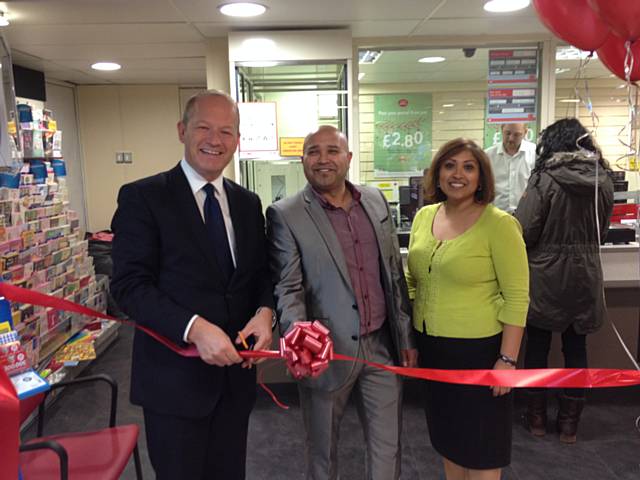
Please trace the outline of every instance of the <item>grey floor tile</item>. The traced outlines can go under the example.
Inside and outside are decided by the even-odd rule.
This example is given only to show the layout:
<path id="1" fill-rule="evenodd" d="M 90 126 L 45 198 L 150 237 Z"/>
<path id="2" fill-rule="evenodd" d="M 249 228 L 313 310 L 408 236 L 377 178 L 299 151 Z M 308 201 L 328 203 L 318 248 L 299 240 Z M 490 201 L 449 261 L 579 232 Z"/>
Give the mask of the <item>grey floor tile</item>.
<path id="1" fill-rule="evenodd" d="M 601 389 L 590 393 L 578 435 L 578 443 L 571 446 L 561 445 L 553 428 L 555 402 L 550 391 L 549 412 L 549 433 L 543 438 L 535 438 L 524 429 L 520 418 L 524 409 L 523 397 L 517 392 L 514 424 L 512 465 L 503 471 L 502 480 L 640 480 L 640 434 L 633 423 L 640 412 L 640 386 L 620 389 Z M 257 404 L 251 418 L 248 445 L 247 480 L 304 479 L 303 429 L 296 388 L 291 384 L 273 386 L 278 398 L 291 407 L 287 412 L 279 409 L 263 391 L 259 390 Z M 402 480 L 443 480 L 444 474 L 440 457 L 431 446 L 420 396 L 421 384 L 415 380 L 405 383 L 402 439 L 403 443 Z M 108 399 L 103 386 L 89 386 L 66 392 L 48 410 L 46 432 L 70 431 L 103 427 L 107 423 Z M 140 447 L 145 479 L 153 479 L 153 474 L 147 454 L 141 408 L 129 404 L 131 336 L 130 329 L 120 328 L 120 338 L 83 374 L 108 373 L 119 382 L 119 423 L 137 423 L 141 426 Z M 339 460 L 342 480 L 360 480 L 364 478 L 364 444 L 362 430 L 354 407 L 349 405 L 341 429 Z M 121 478 L 125 480 L 135 479 L 133 465 L 129 465 Z M 23 438 L 32 438 L 35 428 L 24 433 Z"/>

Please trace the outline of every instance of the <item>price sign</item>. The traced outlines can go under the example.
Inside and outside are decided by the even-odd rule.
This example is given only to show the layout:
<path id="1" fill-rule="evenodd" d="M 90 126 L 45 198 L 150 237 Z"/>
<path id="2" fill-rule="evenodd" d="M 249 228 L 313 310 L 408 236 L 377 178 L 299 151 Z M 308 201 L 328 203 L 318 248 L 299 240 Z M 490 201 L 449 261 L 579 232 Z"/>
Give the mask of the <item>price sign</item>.
<path id="1" fill-rule="evenodd" d="M 424 168 L 428 166 L 431 160 L 432 137 L 431 133 L 432 113 L 432 103 L 431 94 L 406 94 L 376 95 L 374 102 L 374 168 L 376 176 L 383 177 L 393 177 L 421 175 Z"/>

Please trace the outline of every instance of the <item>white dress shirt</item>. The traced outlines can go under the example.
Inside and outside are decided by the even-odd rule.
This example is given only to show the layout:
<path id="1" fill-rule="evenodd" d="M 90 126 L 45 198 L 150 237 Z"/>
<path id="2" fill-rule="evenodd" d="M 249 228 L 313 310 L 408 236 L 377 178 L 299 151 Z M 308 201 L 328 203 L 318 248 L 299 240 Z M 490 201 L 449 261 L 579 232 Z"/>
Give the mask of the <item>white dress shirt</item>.
<path id="1" fill-rule="evenodd" d="M 536 144 L 522 139 L 519 150 L 515 155 L 509 155 L 504 149 L 502 142 L 491 147 L 485 151 L 490 159 L 495 180 L 495 196 L 494 205 L 503 210 L 510 213 L 514 212 L 524 191 L 525 191 L 530 174 L 535 164 L 536 154 Z"/>
<path id="2" fill-rule="evenodd" d="M 205 221 L 204 210 L 204 205 L 206 198 L 206 192 L 202 189 L 207 183 L 211 183 L 214 187 L 215 191 L 215 196 L 220 205 L 224 221 L 231 253 L 234 266 L 236 266 L 235 235 L 231 218 L 228 201 L 223 184 L 223 176 L 221 175 L 211 182 L 207 182 L 204 178 L 189 165 L 187 161 L 183 158 L 180 165 L 184 173 L 189 184 L 195 199 L 203 222 Z M 183 340 L 187 342 L 188 333 L 193 323 L 198 315 L 196 314 L 190 320 L 183 335 Z"/>

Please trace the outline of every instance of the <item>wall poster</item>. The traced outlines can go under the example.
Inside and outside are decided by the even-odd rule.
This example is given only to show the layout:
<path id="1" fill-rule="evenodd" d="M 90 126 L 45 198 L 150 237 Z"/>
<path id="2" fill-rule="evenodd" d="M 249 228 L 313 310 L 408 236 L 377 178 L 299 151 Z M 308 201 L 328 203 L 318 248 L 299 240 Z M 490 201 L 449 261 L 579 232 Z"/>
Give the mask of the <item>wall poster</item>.
<path id="1" fill-rule="evenodd" d="M 412 94 L 388 94 L 376 95 L 374 99 L 374 169 L 376 177 L 401 177 L 420 176 L 425 168 L 430 164 L 432 153 L 432 97 L 430 93 L 414 93 Z"/>

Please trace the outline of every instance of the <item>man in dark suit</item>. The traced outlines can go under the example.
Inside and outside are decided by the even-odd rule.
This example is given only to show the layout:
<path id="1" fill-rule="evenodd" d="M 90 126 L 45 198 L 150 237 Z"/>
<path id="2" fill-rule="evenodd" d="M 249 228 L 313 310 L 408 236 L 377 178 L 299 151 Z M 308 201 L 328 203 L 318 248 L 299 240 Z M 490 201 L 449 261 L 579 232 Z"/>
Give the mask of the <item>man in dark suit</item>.
<path id="1" fill-rule="evenodd" d="M 255 370 L 239 356 L 234 343 L 241 344 L 241 336 L 255 340 L 255 348 L 267 348 L 271 345 L 273 295 L 267 264 L 263 215 L 259 197 L 223 177 L 222 172 L 232 159 L 239 142 L 239 114 L 235 101 L 223 92 L 207 91 L 196 95 L 187 102 L 182 120 L 178 124 L 179 139 L 184 145 L 184 158 L 172 170 L 122 186 L 118 199 L 118 207 L 112 222 L 114 272 L 111 287 L 119 306 L 136 322 L 153 330 L 180 345 L 195 344 L 201 358 L 184 358 L 140 331 L 135 332 L 132 363 L 131 402 L 143 406 L 149 455 L 158 479 L 244 479 L 248 418 L 255 401 Z"/>

